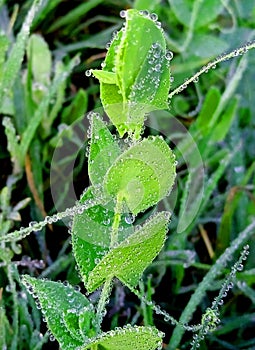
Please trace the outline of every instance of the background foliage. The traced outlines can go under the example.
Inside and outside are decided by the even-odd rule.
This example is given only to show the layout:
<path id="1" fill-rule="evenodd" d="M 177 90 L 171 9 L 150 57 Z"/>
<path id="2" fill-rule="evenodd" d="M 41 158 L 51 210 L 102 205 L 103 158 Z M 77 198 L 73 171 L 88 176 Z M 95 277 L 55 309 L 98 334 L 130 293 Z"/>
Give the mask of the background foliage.
<path id="1" fill-rule="evenodd" d="M 50 189 L 60 182 L 73 182 L 78 197 L 88 184 L 85 146 L 75 161 L 75 168 L 71 178 L 61 177 L 66 159 L 57 162 L 58 176 L 50 179 L 50 167 L 55 146 L 62 141 L 75 146 L 75 135 L 67 127 L 80 119 L 86 112 L 100 106 L 98 81 L 84 74 L 85 70 L 99 68 L 106 52 L 105 48 L 115 30 L 121 27 L 120 10 L 127 8 L 147 9 L 157 14 L 166 33 L 168 48 L 175 54 L 171 64 L 171 73 L 174 78 L 172 90 L 215 56 L 254 39 L 255 15 L 254 0 L 240 1 L 215 0 L 205 1 L 158 1 L 99 1 L 45 1 L 35 16 L 29 39 L 26 16 L 33 1 L 19 1 L 18 5 L 11 1 L 0 1 L 0 37 L 1 117 L 0 138 L 1 142 L 0 213 L 0 236 L 5 236 L 7 232 L 43 218 L 55 211 Z M 177 233 L 180 218 L 186 214 L 183 204 L 190 190 L 190 176 L 178 151 L 178 193 L 167 242 L 159 257 L 147 270 L 140 286 L 148 298 L 152 298 L 161 306 L 178 319 L 203 277 L 220 255 L 248 225 L 254 222 L 255 206 L 254 175 L 255 167 L 254 90 L 254 74 L 255 53 L 251 51 L 246 55 L 221 64 L 201 77 L 198 83 L 190 86 L 171 100 L 170 111 L 188 129 L 195 140 L 202 158 L 206 174 L 205 189 L 198 217 L 181 233 Z M 27 273 L 56 280 L 67 280 L 72 284 L 80 284 L 69 243 L 68 228 L 59 221 L 17 243 L 1 244 L 0 250 L 0 348 L 21 349 L 45 349 L 56 348 L 56 344 L 50 341 L 40 314 L 34 302 L 19 283 L 20 274 Z M 252 349 L 255 345 L 254 333 L 254 239 L 249 241 L 251 252 L 243 272 L 238 273 L 238 282 L 227 298 L 221 312 L 222 324 L 204 342 L 202 349 Z M 166 333 L 164 340 L 166 349 L 189 348 L 191 334 L 182 335 L 146 306 L 117 281 L 103 326 L 107 330 L 127 323 L 153 325 Z M 200 322 L 202 312 L 208 307 L 223 282 L 224 273 L 208 284 L 207 290 L 197 301 L 198 307 L 194 313 L 192 323 Z M 169 115 L 162 113 L 149 121 L 154 130 L 168 129 Z M 64 210 L 68 205 L 68 191 L 58 195 L 59 205 Z M 172 134 L 172 144 L 179 136 Z M 147 127 L 146 134 L 155 132 Z"/>

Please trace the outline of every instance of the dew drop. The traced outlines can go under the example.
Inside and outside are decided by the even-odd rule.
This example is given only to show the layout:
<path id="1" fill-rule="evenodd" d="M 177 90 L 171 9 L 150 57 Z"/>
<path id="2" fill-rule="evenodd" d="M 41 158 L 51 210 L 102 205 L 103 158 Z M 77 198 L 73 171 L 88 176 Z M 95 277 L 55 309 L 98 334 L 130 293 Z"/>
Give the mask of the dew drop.
<path id="1" fill-rule="evenodd" d="M 106 45 L 106 49 L 108 50 L 110 48 L 111 44 L 111 42 L 108 42 Z"/>
<path id="2" fill-rule="evenodd" d="M 38 224 L 37 223 L 36 221 L 32 221 L 29 223 L 29 227 L 34 227 Z"/>
<path id="3" fill-rule="evenodd" d="M 49 339 L 51 342 L 55 341 L 55 337 L 51 334 L 50 333 Z"/>
<path id="4" fill-rule="evenodd" d="M 5 289 L 6 289 L 7 292 L 11 292 L 11 286 L 8 284 Z"/>
<path id="5" fill-rule="evenodd" d="M 92 73 L 90 69 L 85 71 L 85 75 L 88 77 L 90 77 Z"/>
<path id="6" fill-rule="evenodd" d="M 122 18 L 126 18 L 127 12 L 125 10 L 121 10 L 120 13 L 120 17 Z"/>
<path id="7" fill-rule="evenodd" d="M 165 55 L 165 58 L 169 61 L 173 59 L 173 52 L 171 51 L 167 51 Z"/>
<path id="8" fill-rule="evenodd" d="M 75 285 L 74 288 L 75 291 L 79 292 L 81 288 L 80 287 L 79 285 Z"/>
<path id="9" fill-rule="evenodd" d="M 150 15 L 150 19 L 154 21 L 157 21 L 158 19 L 158 18 L 157 14 L 153 13 L 151 14 Z"/>
<path id="10" fill-rule="evenodd" d="M 234 285 L 233 282 L 230 282 L 228 285 L 229 290 L 230 289 L 233 288 Z"/>
<path id="11" fill-rule="evenodd" d="M 242 271 L 243 269 L 243 264 L 240 263 L 237 267 L 237 271 Z"/>
<path id="12" fill-rule="evenodd" d="M 125 221 L 126 223 L 131 225 L 135 220 L 135 216 L 133 215 L 129 215 L 125 216 Z"/>
<path id="13" fill-rule="evenodd" d="M 149 15 L 149 11 L 145 10 L 143 10 L 139 11 L 140 14 L 146 17 L 150 16 Z"/>

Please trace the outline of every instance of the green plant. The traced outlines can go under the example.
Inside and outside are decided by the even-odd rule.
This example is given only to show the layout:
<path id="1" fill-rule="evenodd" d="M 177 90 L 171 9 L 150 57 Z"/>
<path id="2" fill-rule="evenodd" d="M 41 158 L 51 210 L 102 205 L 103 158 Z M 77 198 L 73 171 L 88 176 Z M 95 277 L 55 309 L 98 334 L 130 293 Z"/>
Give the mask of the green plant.
<path id="1" fill-rule="evenodd" d="M 136 216 L 157 203 L 168 194 L 172 187 L 175 176 L 175 158 L 166 141 L 162 137 L 157 136 L 141 139 L 145 115 L 155 109 L 167 108 L 170 88 L 169 63 L 172 54 L 166 51 L 165 39 L 155 16 L 150 17 L 146 12 L 126 11 L 121 14 L 127 18 L 127 26 L 116 35 L 109 49 L 103 70 L 93 70 L 92 73 L 99 79 L 103 106 L 122 139 L 116 140 L 98 115 L 94 113 L 89 114 L 91 126 L 90 134 L 91 140 L 89 155 L 89 173 L 91 185 L 81 197 L 80 204 L 39 222 L 32 222 L 30 227 L 4 237 L 1 241 L 18 240 L 24 236 L 66 216 L 73 216 L 72 233 L 73 251 L 86 289 L 91 292 L 104 285 L 96 308 L 87 298 L 68 284 L 39 280 L 25 276 L 22 281 L 37 299 L 38 306 L 42 309 L 52 334 L 51 339 L 56 337 L 63 349 L 74 349 L 78 346 L 82 349 L 120 349 L 125 343 L 125 349 L 154 349 L 161 346 L 163 334 L 154 328 L 146 326 L 140 327 L 128 326 L 104 333 L 101 332 L 101 324 L 112 287 L 112 281 L 115 276 L 142 299 L 144 303 L 179 327 L 197 332 L 193 347 L 197 344 L 207 332 L 214 328 L 218 321 L 217 308 L 222 297 L 247 253 L 245 249 L 238 264 L 234 266 L 232 273 L 223 286 L 215 305 L 206 311 L 199 326 L 188 326 L 186 323 L 192 312 L 191 308 L 187 308 L 186 315 L 180 323 L 142 296 L 134 287 L 138 284 L 141 274 L 156 256 L 164 244 L 170 213 L 162 212 L 155 214 L 139 228 L 132 225 Z M 242 246 L 252 232 L 255 225 L 251 225 L 216 263 L 197 293 L 197 301 L 192 303 L 192 308 L 199 302 L 201 293 L 220 270 L 233 252 Z M 249 44 L 235 52 L 220 58 L 207 66 L 170 95 L 179 92 L 190 82 L 196 80 L 198 76 L 218 62 L 241 53 L 255 45 Z M 198 131 L 206 134 L 208 126 L 204 124 Z M 149 28 L 151 36 L 147 42 L 143 40 Z M 140 62 L 133 62 L 132 57 L 139 57 Z M 210 192 L 210 187 L 207 192 L 208 197 Z"/>

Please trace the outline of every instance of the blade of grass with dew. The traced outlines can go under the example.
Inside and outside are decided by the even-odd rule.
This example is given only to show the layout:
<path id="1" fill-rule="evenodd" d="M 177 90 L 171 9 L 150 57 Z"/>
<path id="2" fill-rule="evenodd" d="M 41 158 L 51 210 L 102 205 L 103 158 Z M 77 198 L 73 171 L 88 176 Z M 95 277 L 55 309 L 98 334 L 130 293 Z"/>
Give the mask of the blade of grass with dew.
<path id="1" fill-rule="evenodd" d="M 207 290 L 212 284 L 215 279 L 221 272 L 224 267 L 226 262 L 232 259 L 234 253 L 239 249 L 254 235 L 255 227 L 255 219 L 254 217 L 252 223 L 243 231 L 239 233 L 237 237 L 217 260 L 210 270 L 205 276 L 191 297 L 180 318 L 180 322 L 185 324 L 189 322 L 198 305 L 200 304 Z M 168 346 L 166 350 L 175 350 L 179 345 L 183 335 L 184 331 L 183 326 L 177 325 L 173 333 Z"/>
<path id="2" fill-rule="evenodd" d="M 0 348 L 3 349 L 7 349 L 6 341 L 7 333 L 7 329 L 8 322 L 4 308 L 1 305 L 0 307 Z"/>
<path id="3" fill-rule="evenodd" d="M 63 80 L 59 85 L 56 92 L 56 98 L 53 106 L 50 111 L 48 118 L 44 119 L 43 121 L 44 131 L 46 135 L 50 134 L 50 129 L 53 123 L 61 109 L 64 102 L 66 85 L 66 79 L 63 79 Z M 63 62 L 58 62 L 56 65 L 56 77 L 62 75 L 65 70 L 65 66 L 64 68 Z"/>
<path id="4" fill-rule="evenodd" d="M 8 59 L 5 64 L 3 70 L 3 76 L 2 81 L 0 87 L 0 105 L 2 104 L 2 100 L 5 93 L 11 89 L 13 85 L 21 66 L 23 58 L 25 51 L 26 44 L 30 33 L 30 28 L 35 15 L 39 8 L 43 0 L 35 0 L 32 5 L 22 26 L 21 30 L 18 35 L 15 43 L 13 46 Z"/>
<path id="5" fill-rule="evenodd" d="M 5 132 L 7 139 L 8 143 L 7 148 L 10 153 L 12 162 L 13 162 L 13 173 L 14 175 L 20 173 L 21 169 L 21 165 L 22 161 L 19 144 L 17 140 L 17 138 L 16 131 L 12 122 L 10 118 L 8 117 L 4 117 L 3 121 L 3 125 L 5 128 Z"/>
<path id="6" fill-rule="evenodd" d="M 59 75 L 55 77 L 50 88 L 48 93 L 42 101 L 39 106 L 35 113 L 34 117 L 28 125 L 22 136 L 22 140 L 20 146 L 20 151 L 23 160 L 25 157 L 25 155 L 34 136 L 35 132 L 41 121 L 49 105 L 51 100 L 57 92 L 59 87 L 67 78 L 70 74 L 75 65 L 77 65 L 79 60 L 76 55 L 69 63 L 63 72 Z"/>

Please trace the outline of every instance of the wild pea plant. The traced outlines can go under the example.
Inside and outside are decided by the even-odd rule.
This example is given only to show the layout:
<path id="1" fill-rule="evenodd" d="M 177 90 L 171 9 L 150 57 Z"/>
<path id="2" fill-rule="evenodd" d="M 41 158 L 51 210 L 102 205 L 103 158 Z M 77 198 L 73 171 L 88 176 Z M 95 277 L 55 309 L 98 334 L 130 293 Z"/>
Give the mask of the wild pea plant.
<path id="1" fill-rule="evenodd" d="M 96 306 L 77 288 L 65 283 L 56 282 L 24 276 L 22 280 L 28 290 L 35 298 L 51 333 L 51 340 L 57 339 L 62 349 L 100 349 L 151 350 L 161 348 L 164 334 L 154 327 L 129 325 L 106 332 L 102 331 L 101 326 L 115 278 L 117 278 L 157 313 L 163 316 L 165 321 L 177 326 L 176 329 L 186 330 L 195 332 L 191 348 L 196 349 L 205 335 L 216 328 L 219 321 L 219 308 L 228 290 L 232 287 L 236 272 L 242 269 L 242 264 L 248 253 L 248 246 L 245 246 L 237 263 L 233 266 L 220 291 L 218 296 L 202 317 L 201 324 L 194 326 L 186 325 L 186 319 L 192 315 L 192 310 L 207 287 L 220 272 L 234 252 L 248 240 L 255 225 L 250 225 L 231 245 L 215 263 L 195 292 L 193 300 L 187 305 L 185 321 L 177 321 L 157 305 L 147 299 L 136 288 L 143 272 L 158 254 L 165 242 L 170 216 L 168 211 L 154 213 L 149 219 L 139 225 L 135 224 L 135 218 L 167 196 L 171 190 L 176 177 L 176 164 L 175 157 L 167 142 L 160 136 L 141 137 L 146 114 L 156 109 L 167 109 L 170 97 L 185 88 L 188 83 L 197 80 L 198 76 L 219 62 L 243 53 L 255 46 L 253 42 L 209 64 L 169 95 L 170 85 L 170 62 L 173 54 L 167 50 L 164 35 L 156 16 L 143 11 L 128 10 L 120 13 L 126 20 L 125 25 L 115 36 L 109 47 L 102 70 L 93 70 L 92 74 L 100 80 L 100 95 L 104 109 L 119 133 L 118 139 L 110 131 L 106 123 L 95 113 L 89 114 L 90 126 L 90 139 L 88 171 L 91 183 L 80 198 L 79 204 L 65 211 L 46 218 L 41 222 L 32 222 L 29 227 L 2 237 L 1 242 L 19 240 L 28 234 L 65 217 L 72 217 L 71 235 L 73 252 L 83 281 L 88 293 L 92 293 L 100 287 L 100 297 Z"/>

